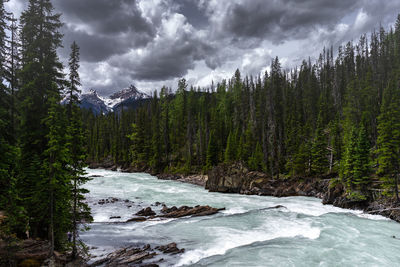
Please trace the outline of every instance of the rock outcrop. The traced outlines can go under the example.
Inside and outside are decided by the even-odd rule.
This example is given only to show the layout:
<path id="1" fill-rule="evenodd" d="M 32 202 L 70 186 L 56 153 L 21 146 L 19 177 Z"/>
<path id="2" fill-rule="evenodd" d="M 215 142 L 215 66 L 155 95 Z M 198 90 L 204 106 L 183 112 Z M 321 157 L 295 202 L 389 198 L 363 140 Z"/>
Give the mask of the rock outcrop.
<path id="1" fill-rule="evenodd" d="M 209 172 L 208 179 L 205 188 L 212 192 L 237 193 L 252 195 L 264 195 L 280 197 L 295 196 L 312 196 L 322 198 L 329 189 L 329 180 L 323 180 L 315 178 L 293 179 L 273 179 L 265 173 L 250 171 L 241 163 L 237 163 L 232 165 L 223 164 L 214 168 Z"/>
<path id="2" fill-rule="evenodd" d="M 163 262 L 165 265 L 164 259 L 157 257 L 159 255 L 158 251 L 164 254 L 179 254 L 184 252 L 184 249 L 179 249 L 176 243 L 172 243 L 162 246 L 158 246 L 153 249 L 149 244 L 146 245 L 141 248 L 139 247 L 129 247 L 120 249 L 113 252 L 109 254 L 104 258 L 97 261 L 91 264 L 90 266 L 107 266 L 111 267 L 124 266 L 142 266 L 153 267 L 159 266 L 158 263 Z"/>

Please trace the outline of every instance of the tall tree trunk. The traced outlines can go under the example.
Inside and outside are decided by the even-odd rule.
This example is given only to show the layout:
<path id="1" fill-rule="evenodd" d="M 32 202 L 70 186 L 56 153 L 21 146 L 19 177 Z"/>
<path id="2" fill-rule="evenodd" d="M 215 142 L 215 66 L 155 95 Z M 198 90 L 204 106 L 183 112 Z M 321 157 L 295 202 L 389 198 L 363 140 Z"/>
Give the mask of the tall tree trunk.
<path id="1" fill-rule="evenodd" d="M 50 230 L 50 238 L 51 246 L 50 255 L 53 256 L 54 252 L 54 213 L 54 191 L 51 179 L 52 179 L 52 173 L 50 176 Z"/>

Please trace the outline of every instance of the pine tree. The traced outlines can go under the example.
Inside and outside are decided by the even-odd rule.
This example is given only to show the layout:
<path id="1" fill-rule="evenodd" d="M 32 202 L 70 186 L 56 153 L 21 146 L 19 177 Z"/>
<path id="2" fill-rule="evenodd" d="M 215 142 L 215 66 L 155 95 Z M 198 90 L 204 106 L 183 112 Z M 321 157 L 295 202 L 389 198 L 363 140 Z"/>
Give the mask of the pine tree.
<path id="1" fill-rule="evenodd" d="M 228 137 L 227 144 L 224 155 L 224 161 L 225 163 L 229 163 L 235 160 L 236 158 L 236 148 L 235 135 L 230 132 Z"/>
<path id="2" fill-rule="evenodd" d="M 69 165 L 69 179 L 71 180 L 72 202 L 72 255 L 74 259 L 77 255 L 77 244 L 78 224 L 84 221 L 89 223 L 92 219 L 90 215 L 90 209 L 85 200 L 84 194 L 88 193 L 89 191 L 81 187 L 85 183 L 91 179 L 85 176 L 86 174 L 85 170 L 87 154 L 86 149 L 86 138 L 82 123 L 82 116 L 81 111 L 78 105 L 79 101 L 78 95 L 80 91 L 77 86 L 80 86 L 79 67 L 79 47 L 74 41 L 71 47 L 71 52 L 69 62 L 69 81 L 67 93 L 68 97 L 67 101 L 68 131 L 68 137 L 70 138 L 68 148 L 70 164 Z"/>
<path id="3" fill-rule="evenodd" d="M 44 124 L 49 128 L 49 132 L 46 136 L 48 141 L 46 150 L 43 152 L 46 157 L 44 164 L 44 176 L 49 178 L 40 180 L 38 186 L 46 191 L 35 191 L 33 197 L 36 203 L 42 207 L 40 220 L 45 221 L 48 226 L 48 236 L 51 243 L 51 255 L 53 254 L 55 247 L 62 247 L 65 242 L 65 233 L 70 229 L 71 217 L 69 202 L 71 198 L 70 193 L 70 175 L 67 166 L 70 162 L 67 138 L 64 129 L 66 121 L 63 115 L 62 108 L 59 104 L 59 100 L 53 97 L 48 101 L 52 102 L 47 116 L 44 120 Z"/>
<path id="4" fill-rule="evenodd" d="M 160 113 L 158 108 L 159 102 L 157 95 L 157 92 L 155 91 L 153 96 L 152 103 L 152 130 L 151 151 L 151 155 L 150 166 L 157 172 L 161 170 L 161 161 L 162 163 L 161 156 L 161 143 L 160 122 Z"/>
<path id="5" fill-rule="evenodd" d="M 60 124 L 62 109 L 57 106 L 61 98 L 60 93 L 61 88 L 64 84 L 62 66 L 57 55 L 57 50 L 61 45 L 62 34 L 58 31 L 62 25 L 59 14 L 53 14 L 53 6 L 49 0 L 30 0 L 27 9 L 22 14 L 20 19 L 21 25 L 21 70 L 18 77 L 21 84 L 18 94 L 19 101 L 20 125 L 21 166 L 25 166 L 19 171 L 18 184 L 25 210 L 28 212 L 30 233 L 33 237 L 49 238 L 48 233 L 55 233 L 52 239 L 56 246 L 63 245 L 61 240 L 65 233 L 66 220 L 70 222 L 65 213 L 70 210 L 65 199 L 58 201 L 58 194 L 69 196 L 68 191 L 64 192 L 66 180 L 64 173 L 64 166 L 59 162 L 64 162 L 65 152 L 62 138 L 58 130 L 65 126 Z M 53 214 L 53 220 L 49 220 L 50 210 Z M 53 198 L 48 197 L 53 194 Z"/>
<path id="6" fill-rule="evenodd" d="M 317 127 L 315 132 L 314 139 L 312 143 L 311 153 L 312 157 L 312 171 L 316 174 L 324 174 L 326 171 L 328 166 L 327 149 L 327 145 L 326 138 L 324 133 L 321 114 L 318 117 Z"/>
<path id="7" fill-rule="evenodd" d="M 385 188 L 391 190 L 395 193 L 396 201 L 399 201 L 398 186 L 398 174 L 400 171 L 400 164 L 399 160 L 400 154 L 400 91 L 397 85 L 397 79 L 392 78 L 389 86 L 385 89 L 383 101 L 381 108 L 381 113 L 378 118 L 378 130 L 377 147 L 378 145 L 377 154 L 378 169 L 377 171 L 384 183 Z"/>
<path id="8" fill-rule="evenodd" d="M 68 99 L 68 109 L 69 117 L 72 117 L 72 111 L 73 105 L 77 104 L 79 99 L 78 95 L 80 94 L 80 90 L 77 88 L 82 85 L 81 84 L 78 70 L 79 68 L 80 54 L 79 47 L 76 43 L 75 41 L 74 41 L 71 46 L 71 51 L 69 60 L 68 65 L 69 63 L 69 83 L 67 95 Z"/>
<path id="9" fill-rule="evenodd" d="M 341 178 L 343 182 L 347 187 L 349 192 L 353 189 L 354 173 L 355 163 L 356 151 L 357 139 L 357 135 L 356 128 L 352 127 L 349 134 L 348 135 L 345 142 L 346 146 L 345 145 L 345 150 L 342 162 L 341 171 Z"/>
<path id="10" fill-rule="evenodd" d="M 261 146 L 259 142 L 258 141 L 254 152 L 252 156 L 249 158 L 248 163 L 250 169 L 258 171 L 265 171 L 266 167 L 263 160 L 264 156 Z"/>
<path id="11" fill-rule="evenodd" d="M 212 131 L 210 134 L 209 142 L 208 144 L 206 158 L 206 168 L 209 169 L 210 169 L 218 163 L 218 148 L 216 143 L 215 136 L 214 132 Z"/>
<path id="12" fill-rule="evenodd" d="M 366 197 L 367 192 L 367 187 L 371 180 L 370 176 L 371 172 L 370 161 L 370 146 L 368 138 L 366 132 L 365 127 L 362 125 L 359 130 L 358 140 L 356 146 L 356 155 L 354 165 L 354 182 L 353 182 L 356 187 L 358 191 L 360 191 L 362 195 Z"/>

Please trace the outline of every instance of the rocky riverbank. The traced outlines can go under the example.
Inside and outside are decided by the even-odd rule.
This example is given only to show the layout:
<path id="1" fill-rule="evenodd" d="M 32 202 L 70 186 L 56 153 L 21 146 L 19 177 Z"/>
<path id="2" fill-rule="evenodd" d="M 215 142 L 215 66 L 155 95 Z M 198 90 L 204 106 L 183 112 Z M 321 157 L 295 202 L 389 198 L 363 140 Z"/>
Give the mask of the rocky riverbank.
<path id="1" fill-rule="evenodd" d="M 32 239 L 17 240 L 17 239 L 7 242 L 4 240 L 0 239 L 0 266 L 31 266 L 29 267 L 50 266 L 56 267 L 61 266 L 71 267 L 80 266 L 86 266 L 86 260 L 79 258 L 73 260 L 70 253 L 60 253 L 55 251 L 53 255 L 50 254 L 50 242 L 46 240 Z"/>
<path id="2" fill-rule="evenodd" d="M 314 177 L 302 178 L 273 179 L 265 173 L 250 171 L 241 163 L 237 163 L 232 165 L 223 164 L 213 168 L 209 173 L 205 188 L 212 192 L 231 193 L 235 193 L 251 195 L 260 195 L 280 197 L 299 196 L 305 196 L 316 197 L 322 199 L 323 204 L 331 204 L 338 207 L 350 209 L 357 209 L 362 210 L 367 213 L 381 215 L 400 222 L 400 205 L 391 199 L 382 197 L 369 201 L 352 201 L 346 198 L 345 189 L 341 183 L 335 183 L 335 179 L 331 177 L 317 178 Z"/>

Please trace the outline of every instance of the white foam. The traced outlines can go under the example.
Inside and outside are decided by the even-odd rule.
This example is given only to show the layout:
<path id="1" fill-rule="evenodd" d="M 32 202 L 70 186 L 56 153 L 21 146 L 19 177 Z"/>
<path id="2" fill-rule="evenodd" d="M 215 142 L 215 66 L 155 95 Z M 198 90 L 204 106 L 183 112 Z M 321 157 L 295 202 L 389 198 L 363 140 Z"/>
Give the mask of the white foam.
<path id="1" fill-rule="evenodd" d="M 204 258 L 216 255 L 223 255 L 230 249 L 258 242 L 266 241 L 278 238 L 294 237 L 301 236 L 310 239 L 317 239 L 320 235 L 320 229 L 316 227 L 311 227 L 311 222 L 297 221 L 285 221 L 281 220 L 273 224 L 267 223 L 256 229 L 252 230 L 240 230 L 223 227 L 208 227 L 206 231 L 211 231 L 216 237 L 211 247 L 206 249 L 197 249 L 186 252 L 176 266 L 181 266 L 195 263 Z"/>
<path id="2" fill-rule="evenodd" d="M 222 213 L 227 215 L 240 214 L 247 212 L 249 211 L 247 210 L 242 207 L 234 207 L 232 208 L 227 209 L 223 211 L 222 212 Z"/>

